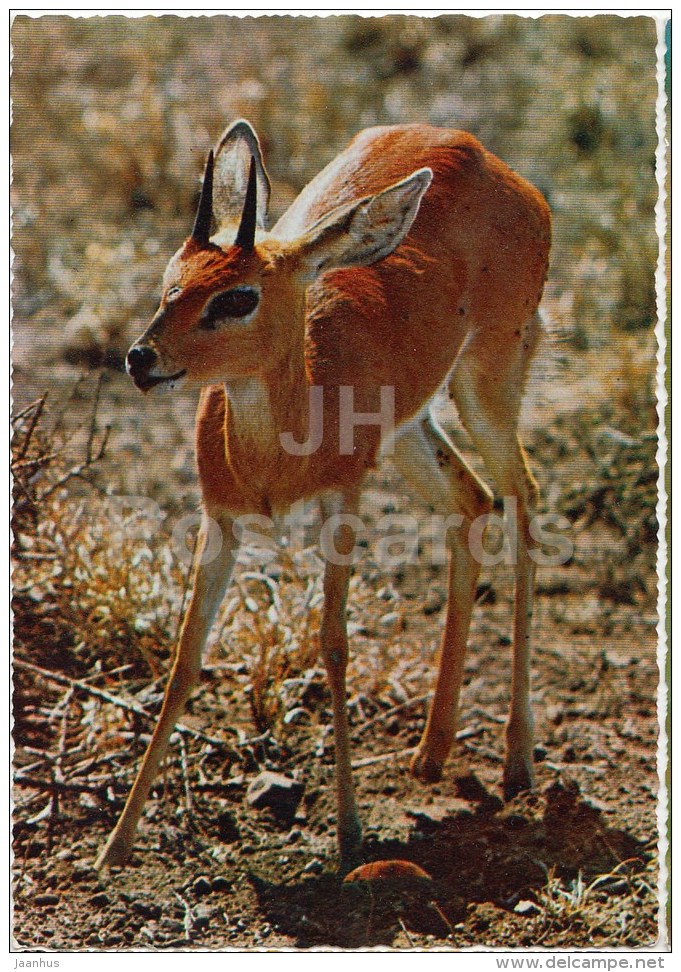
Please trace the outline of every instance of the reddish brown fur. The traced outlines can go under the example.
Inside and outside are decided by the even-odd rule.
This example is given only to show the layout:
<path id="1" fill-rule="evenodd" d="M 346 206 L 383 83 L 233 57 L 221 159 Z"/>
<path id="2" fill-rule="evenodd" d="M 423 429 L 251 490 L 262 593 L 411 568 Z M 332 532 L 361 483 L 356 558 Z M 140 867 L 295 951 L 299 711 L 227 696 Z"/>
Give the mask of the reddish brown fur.
<path id="1" fill-rule="evenodd" d="M 420 416 L 399 434 L 394 457 L 399 470 L 441 515 L 461 511 L 469 528 L 492 507 L 492 494 L 464 461 L 426 409 L 432 395 L 445 382 L 498 489 L 516 504 L 518 525 L 511 700 L 504 771 L 504 792 L 509 797 L 532 785 L 533 734 L 530 701 L 530 627 L 534 581 L 530 521 L 535 489 L 517 433 L 517 414 L 528 367 L 541 326 L 536 313 L 547 268 L 550 231 L 549 211 L 541 195 L 465 133 L 414 126 L 366 130 L 305 189 L 274 229 L 252 246 L 249 234 L 242 247 L 228 244 L 230 228 L 219 227 L 223 249 L 202 239 L 189 241 L 168 265 L 162 306 L 147 332 L 128 353 L 128 370 L 142 390 L 184 375 L 204 385 L 197 420 L 197 456 L 205 507 L 222 532 L 223 543 L 207 558 L 208 519 L 197 552 L 194 587 L 157 726 L 120 820 L 98 859 L 98 867 L 122 862 L 130 853 L 140 815 L 178 719 L 200 674 L 202 649 L 234 567 L 238 545 L 233 519 L 242 512 L 277 512 L 299 499 L 332 490 L 336 496 L 322 496 L 322 510 L 356 515 L 364 472 L 375 463 L 380 442 L 378 424 L 355 427 L 353 455 L 340 452 L 339 402 L 343 385 L 354 389 L 354 412 L 379 413 L 382 385 L 394 390 L 396 423 Z M 433 704 L 410 770 L 423 781 L 439 780 L 453 741 L 470 619 L 480 567 L 465 529 L 451 534 L 448 604 Z M 327 557 L 324 578 L 324 603 L 319 639 L 331 691 L 337 780 L 337 825 L 341 867 L 355 866 L 361 846 L 361 827 L 353 787 L 346 699 L 348 561 Z M 279 438 L 286 431 L 302 444 L 308 436 L 311 385 L 324 389 L 321 448 L 307 457 L 289 454 Z M 354 876 L 404 876 L 414 865 L 379 861 Z M 250 312 L 232 313 L 224 291 L 244 284 L 260 292 L 245 295 Z M 256 135 L 245 122 L 237 122 L 223 138 L 245 138 L 252 156 L 260 153 Z M 347 519 L 340 527 L 335 551 L 345 558 L 353 549 L 355 530 Z M 305 289 L 322 266 L 348 267 L 385 256 L 372 266 L 330 272 Z"/>
<path id="2" fill-rule="evenodd" d="M 277 319 L 289 301 L 282 348 L 259 346 L 258 362 L 271 357 L 271 370 L 263 375 L 270 392 L 275 420 L 301 440 L 307 436 L 307 383 L 324 386 L 324 437 L 321 449 L 308 459 L 289 455 L 282 449 L 243 450 L 225 418 L 225 393 L 221 385 L 202 393 L 197 426 L 197 458 L 206 503 L 239 511 L 280 509 L 300 498 L 358 481 L 375 462 L 380 439 L 378 425 L 355 428 L 355 456 L 340 456 L 338 442 L 338 387 L 354 385 L 356 411 L 378 412 L 380 385 L 394 386 L 397 423 L 412 417 L 443 383 L 466 336 L 473 332 L 482 393 L 494 387 L 500 347 L 517 345 L 523 324 L 539 305 L 548 264 L 551 216 L 542 195 L 466 133 L 415 126 L 368 130 L 357 137 L 341 156 L 336 180 L 321 195 L 315 194 L 315 179 L 279 224 L 297 218 L 307 226 L 335 207 L 382 190 L 424 165 L 435 174 L 409 235 L 393 255 L 372 266 L 328 272 L 308 289 L 306 334 L 296 333 L 295 313 L 300 288 L 293 274 L 271 277 L 268 287 L 276 282 L 276 295 L 262 288 L 271 308 L 269 343 L 276 345 L 282 336 Z M 238 269 L 229 250 L 201 267 L 198 288 L 219 278 L 221 286 L 251 280 L 252 273 Z M 283 258 L 295 272 L 295 257 L 268 239 L 258 246 L 252 261 L 271 269 Z M 188 274 L 200 269 L 190 260 Z"/>

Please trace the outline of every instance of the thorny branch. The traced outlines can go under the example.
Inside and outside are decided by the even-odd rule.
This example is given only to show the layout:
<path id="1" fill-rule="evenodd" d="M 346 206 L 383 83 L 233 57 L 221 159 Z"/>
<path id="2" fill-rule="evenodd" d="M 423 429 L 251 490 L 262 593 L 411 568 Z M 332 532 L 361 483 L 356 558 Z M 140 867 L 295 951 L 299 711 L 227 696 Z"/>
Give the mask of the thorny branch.
<path id="1" fill-rule="evenodd" d="M 15 659 L 13 667 L 29 671 L 55 683 L 76 689 L 108 703 L 149 720 L 155 722 L 155 716 L 134 700 L 125 700 L 104 689 L 97 688 L 83 680 L 70 678 L 60 673 L 47 670 L 20 659 Z M 229 743 L 178 722 L 176 728 L 177 732 L 208 743 L 227 752 L 236 757 L 238 755 Z"/>
<path id="2" fill-rule="evenodd" d="M 100 374 L 96 385 L 90 417 L 84 458 L 70 467 L 65 462 L 63 446 L 54 448 L 54 432 L 49 438 L 49 442 L 37 434 L 45 410 L 46 394 L 27 406 L 14 416 L 12 424 L 15 437 L 14 453 L 11 460 L 10 467 L 16 489 L 14 507 L 14 518 L 26 507 L 36 509 L 47 499 L 71 480 L 84 477 L 105 455 L 111 429 L 109 425 L 105 426 L 97 444 L 98 432 L 97 416 L 100 403 L 103 375 Z M 55 477 L 40 489 L 36 481 L 36 474 L 41 471 L 56 473 Z M 23 426 L 26 419 L 28 424 L 24 433 Z M 61 458 L 62 468 L 58 469 Z M 34 455 L 29 455 L 29 450 L 33 451 Z M 18 441 L 23 431 L 23 438 Z"/>

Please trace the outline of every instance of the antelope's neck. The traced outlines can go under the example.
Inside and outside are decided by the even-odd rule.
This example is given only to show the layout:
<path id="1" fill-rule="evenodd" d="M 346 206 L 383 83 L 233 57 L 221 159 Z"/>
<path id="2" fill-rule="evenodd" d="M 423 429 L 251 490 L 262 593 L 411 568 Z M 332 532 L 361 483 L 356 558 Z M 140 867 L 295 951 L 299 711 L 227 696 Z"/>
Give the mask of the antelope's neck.
<path id="1" fill-rule="evenodd" d="M 310 403 L 309 388 L 303 352 L 301 347 L 298 352 L 281 361 L 276 371 L 230 381 L 226 388 L 228 403 L 227 442 L 230 461 L 240 475 L 245 464 L 251 477 L 257 468 L 271 469 L 272 465 L 286 460 L 287 454 L 282 444 L 282 433 L 290 433 L 297 442 L 304 442 L 308 436 Z"/>

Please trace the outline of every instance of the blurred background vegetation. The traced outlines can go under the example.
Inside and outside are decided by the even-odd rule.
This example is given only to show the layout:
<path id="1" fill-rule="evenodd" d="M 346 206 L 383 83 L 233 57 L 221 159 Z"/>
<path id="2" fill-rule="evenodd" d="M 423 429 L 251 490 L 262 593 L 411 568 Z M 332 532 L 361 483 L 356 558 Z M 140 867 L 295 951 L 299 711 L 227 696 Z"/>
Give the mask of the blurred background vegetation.
<path id="1" fill-rule="evenodd" d="M 381 123 L 424 122 L 470 130 L 544 192 L 555 214 L 555 242 L 546 306 L 572 350 L 606 353 L 611 365 L 631 353 L 624 337 L 651 331 L 655 318 L 654 270 L 657 248 L 654 226 L 655 182 L 655 24 L 651 18 L 545 16 L 534 20 L 517 17 L 338 17 L 84 18 L 19 16 L 13 24 L 14 314 L 16 395 L 21 400 L 25 382 L 32 392 L 93 365 L 120 370 L 125 350 L 155 309 L 162 267 L 190 228 L 205 153 L 228 122 L 241 115 L 249 118 L 260 133 L 274 187 L 272 216 L 276 218 L 300 189 L 360 128 Z"/>

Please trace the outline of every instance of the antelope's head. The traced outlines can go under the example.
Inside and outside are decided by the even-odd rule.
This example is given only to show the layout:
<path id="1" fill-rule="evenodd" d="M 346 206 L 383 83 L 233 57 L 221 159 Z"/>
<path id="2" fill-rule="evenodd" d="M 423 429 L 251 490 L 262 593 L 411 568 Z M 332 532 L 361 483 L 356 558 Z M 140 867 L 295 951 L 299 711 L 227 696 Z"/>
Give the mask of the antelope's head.
<path id="1" fill-rule="evenodd" d="M 260 374 L 274 368 L 294 346 L 302 347 L 305 289 L 318 275 L 330 269 L 370 264 L 388 255 L 408 233 L 433 174 L 423 168 L 380 193 L 332 210 L 293 240 L 281 241 L 265 230 L 270 187 L 257 136 L 247 121 L 236 121 L 208 157 L 193 232 L 170 261 L 164 275 L 161 304 L 148 329 L 128 351 L 126 366 L 137 387 L 144 392 L 157 385 L 174 383 L 185 377 L 203 384 L 234 380 Z"/>

